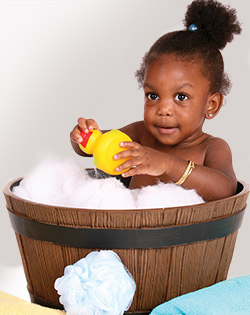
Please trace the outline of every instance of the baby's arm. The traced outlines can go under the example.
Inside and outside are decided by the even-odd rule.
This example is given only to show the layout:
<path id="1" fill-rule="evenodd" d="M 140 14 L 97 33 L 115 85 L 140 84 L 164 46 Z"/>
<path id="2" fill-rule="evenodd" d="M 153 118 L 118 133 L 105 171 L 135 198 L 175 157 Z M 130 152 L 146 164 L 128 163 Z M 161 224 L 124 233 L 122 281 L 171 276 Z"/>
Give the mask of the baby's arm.
<path id="1" fill-rule="evenodd" d="M 79 142 L 80 144 L 83 140 L 80 134 L 82 132 L 87 133 L 91 130 L 95 129 L 100 131 L 98 125 L 95 120 L 91 119 L 79 118 L 78 121 L 78 123 L 74 128 L 70 134 L 71 143 L 74 150 L 77 154 L 84 156 L 89 156 L 83 152 L 79 147 Z"/>
<path id="2" fill-rule="evenodd" d="M 226 142 L 217 138 L 213 138 L 207 148 L 203 165 L 197 163 L 198 156 L 192 155 L 192 157 L 183 158 L 176 155 L 163 152 L 147 147 L 146 147 L 134 142 L 130 143 L 127 142 L 123 145 L 129 149 L 120 153 L 116 157 L 117 159 L 129 156 L 132 158 L 120 166 L 119 171 L 128 167 L 135 166 L 122 175 L 125 177 L 137 175 L 148 175 L 157 177 L 161 180 L 167 182 L 171 181 L 176 182 L 182 177 L 188 165 L 187 159 L 191 158 L 195 163 L 195 168 L 182 185 L 183 187 L 196 190 L 206 201 L 211 200 L 215 200 L 227 197 L 232 195 L 236 192 L 237 182 L 233 169 L 231 151 Z"/>
<path id="3" fill-rule="evenodd" d="M 223 140 L 219 138 L 212 138 L 211 142 L 207 148 L 204 162 L 204 166 L 200 166 L 201 169 L 199 173 L 194 173 L 195 177 L 201 177 L 196 179 L 197 183 L 199 181 L 200 185 L 205 181 L 208 188 L 208 196 L 212 196 L 209 200 L 212 200 L 230 196 L 236 193 L 237 187 L 237 181 L 236 176 L 233 169 L 232 160 L 232 154 L 229 145 Z M 199 172 L 199 164 L 197 167 Z M 214 196 L 217 198 L 212 197 Z"/>
<path id="4" fill-rule="evenodd" d="M 74 128 L 70 134 L 70 138 L 72 146 L 75 152 L 80 155 L 85 156 L 90 156 L 85 153 L 79 148 L 79 142 L 80 144 L 83 140 L 80 133 L 82 132 L 87 133 L 92 130 L 96 129 L 103 133 L 107 132 L 109 130 L 100 130 L 95 120 L 91 119 L 86 119 L 82 117 L 78 119 L 78 123 Z M 143 129 L 143 121 L 139 121 L 141 122 L 136 122 L 126 126 L 124 126 L 126 127 L 119 129 L 128 135 L 134 141 L 140 142 L 139 141 L 139 131 Z"/>

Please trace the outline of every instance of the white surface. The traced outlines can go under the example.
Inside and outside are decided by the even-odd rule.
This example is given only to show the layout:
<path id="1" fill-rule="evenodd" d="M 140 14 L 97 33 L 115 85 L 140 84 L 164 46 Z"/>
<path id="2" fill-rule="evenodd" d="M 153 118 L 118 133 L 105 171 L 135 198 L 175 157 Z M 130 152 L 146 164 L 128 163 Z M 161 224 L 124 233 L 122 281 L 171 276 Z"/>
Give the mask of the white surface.
<path id="1" fill-rule="evenodd" d="M 8 293 L 21 298 L 27 301 L 30 301 L 29 294 L 27 288 L 27 284 L 22 266 L 21 265 L 15 266 L 11 266 L 1 265 L 0 263 L 0 290 L 4 291 Z"/>
<path id="2" fill-rule="evenodd" d="M 142 119 L 143 111 L 143 92 L 138 90 L 134 75 L 144 54 L 158 37 L 167 32 L 182 28 L 182 22 L 189 0 L 156 0 L 97 0 L 93 1 L 33 0 L 0 1 L 0 145 L 1 149 L 0 180 L 1 187 L 10 180 L 25 175 L 37 160 L 47 152 L 64 156 L 74 156 L 86 167 L 93 166 L 89 159 L 81 159 L 74 154 L 69 143 L 69 134 L 79 116 L 94 117 L 102 128 L 118 128 L 131 122 Z M 235 170 L 238 178 L 250 183 L 250 147 L 248 139 L 250 134 L 249 113 L 249 106 L 250 26 L 248 5 L 247 1 L 223 0 L 223 4 L 230 4 L 237 9 L 239 19 L 242 23 L 243 33 L 224 49 L 223 53 L 226 69 L 233 83 L 233 88 L 227 99 L 227 103 L 216 118 L 208 122 L 205 127 L 207 132 L 222 138 L 228 142 L 233 152 Z M 26 288 L 21 271 L 21 261 L 14 234 L 10 225 L 3 194 L 0 198 L 1 211 L 0 230 L 0 287 L 21 296 Z M 248 254 L 248 242 L 250 235 L 248 210 L 238 238 L 235 252 L 229 275 L 231 277 L 250 273 L 250 258 Z"/>

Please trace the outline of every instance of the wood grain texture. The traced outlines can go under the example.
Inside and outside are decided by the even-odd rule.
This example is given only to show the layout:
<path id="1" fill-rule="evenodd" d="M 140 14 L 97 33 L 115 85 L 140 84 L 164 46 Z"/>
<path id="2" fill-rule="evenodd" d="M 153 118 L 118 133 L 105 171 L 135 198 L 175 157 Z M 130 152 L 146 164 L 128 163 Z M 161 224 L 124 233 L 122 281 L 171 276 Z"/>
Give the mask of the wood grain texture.
<path id="1" fill-rule="evenodd" d="M 120 257 L 123 263 L 132 274 L 136 282 L 136 293 L 129 311 L 135 313 L 148 312 L 161 303 L 175 297 L 213 284 L 226 278 L 232 257 L 237 235 L 237 231 L 227 236 L 213 240 L 164 248 L 140 249 L 113 249 Z M 101 210 L 58 207 L 35 203 L 20 198 L 13 194 L 10 187 L 16 180 L 6 185 L 4 191 L 8 210 L 19 216 L 32 219 L 41 222 L 63 226 L 71 226 L 75 227 L 131 229 L 140 228 L 156 228 L 204 222 L 236 213 L 245 208 L 248 195 L 248 187 L 243 183 L 243 190 L 236 195 L 225 199 L 192 206 L 170 208 L 126 210 Z M 60 305 L 58 296 L 53 283 L 57 278 L 62 276 L 66 266 L 74 263 L 94 250 L 86 248 L 75 248 L 31 239 L 16 233 L 17 240 L 27 281 L 29 291 L 36 296 L 55 305 Z"/>

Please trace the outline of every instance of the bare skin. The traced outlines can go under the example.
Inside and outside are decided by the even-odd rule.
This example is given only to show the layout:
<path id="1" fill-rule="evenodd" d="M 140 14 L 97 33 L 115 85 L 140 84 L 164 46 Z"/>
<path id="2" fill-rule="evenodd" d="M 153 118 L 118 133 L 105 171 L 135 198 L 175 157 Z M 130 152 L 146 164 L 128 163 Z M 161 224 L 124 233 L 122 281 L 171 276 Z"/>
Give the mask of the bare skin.
<path id="1" fill-rule="evenodd" d="M 204 133 L 202 127 L 205 119 L 212 119 L 220 110 L 223 98 L 221 93 L 209 93 L 209 82 L 202 73 L 202 63 L 198 59 L 196 64 L 179 59 L 174 55 L 162 55 L 148 66 L 145 73 L 144 82 L 145 101 L 144 106 L 144 121 L 135 122 L 120 129 L 131 137 L 134 142 L 124 142 L 119 145 L 128 149 L 115 155 L 114 159 L 131 158 L 119 167 L 119 171 L 129 168 L 131 169 L 122 175 L 126 177 L 132 176 L 130 188 L 137 188 L 149 185 L 156 184 L 159 180 L 166 183 L 179 181 L 188 165 L 188 160 L 192 160 L 195 164 L 195 169 L 182 185 L 184 188 L 195 189 L 207 201 L 221 199 L 232 195 L 236 192 L 237 182 L 233 169 L 231 151 L 227 143 L 223 140 Z M 92 129 L 100 129 L 94 119 L 79 118 L 77 125 L 71 133 L 72 146 L 78 154 L 84 155 L 77 144 L 81 142 L 80 131 L 87 132 Z"/>

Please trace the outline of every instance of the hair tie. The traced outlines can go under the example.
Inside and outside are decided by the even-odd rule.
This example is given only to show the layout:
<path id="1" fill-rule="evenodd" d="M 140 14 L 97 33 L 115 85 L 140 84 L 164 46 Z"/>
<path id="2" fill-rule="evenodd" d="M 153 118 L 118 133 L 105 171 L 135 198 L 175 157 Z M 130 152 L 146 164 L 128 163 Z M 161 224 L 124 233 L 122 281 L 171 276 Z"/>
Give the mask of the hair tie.
<path id="1" fill-rule="evenodd" d="M 191 31 L 193 31 L 193 32 L 198 30 L 198 28 L 196 24 L 191 24 L 188 29 Z"/>

